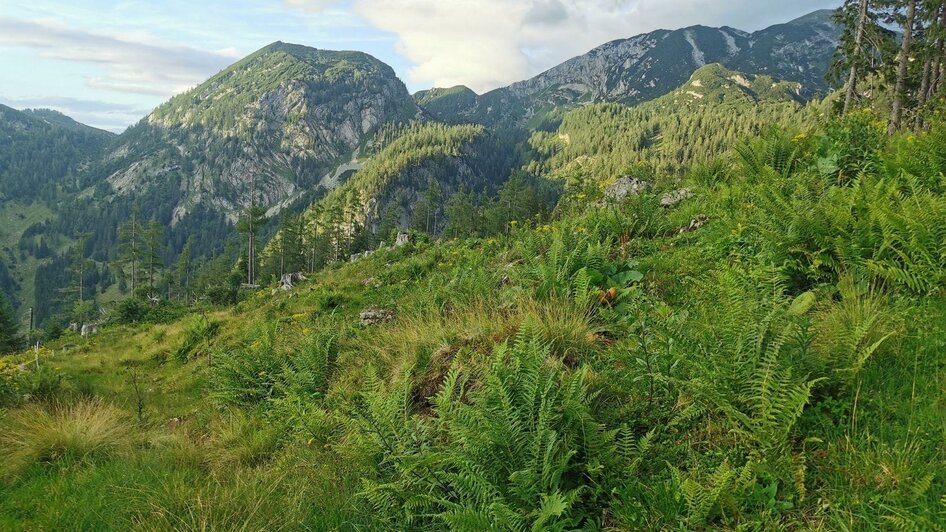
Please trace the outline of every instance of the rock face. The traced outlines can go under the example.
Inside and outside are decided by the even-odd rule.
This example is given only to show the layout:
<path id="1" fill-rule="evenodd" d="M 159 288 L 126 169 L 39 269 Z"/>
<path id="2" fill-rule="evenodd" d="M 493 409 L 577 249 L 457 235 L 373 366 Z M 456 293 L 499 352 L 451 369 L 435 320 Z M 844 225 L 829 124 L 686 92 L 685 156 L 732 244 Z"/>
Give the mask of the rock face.
<path id="1" fill-rule="evenodd" d="M 751 33 L 728 27 L 716 28 L 697 26 L 671 31 L 661 30 L 607 43 L 550 69 L 530 79 L 473 98 L 461 88 L 426 91 L 415 96 L 421 105 L 439 119 L 454 123 L 473 121 L 488 124 L 527 120 L 545 108 L 591 101 L 613 101 L 635 103 L 659 97 L 686 82 L 693 72 L 707 64 L 719 63 L 729 68 L 753 74 L 765 74 L 778 79 L 800 82 L 806 95 L 828 90 L 825 77 L 840 39 L 841 29 L 833 23 L 830 10 L 822 10 L 785 24 L 781 24 Z"/>
<path id="2" fill-rule="evenodd" d="M 332 175 L 338 167 L 351 162 L 353 153 L 382 125 L 415 119 L 419 112 L 406 88 L 389 66 L 364 53 L 327 51 L 276 42 L 243 59 L 197 87 L 170 100 L 120 137 L 99 171 L 105 171 L 114 197 L 156 195 L 159 203 L 174 199 L 171 225 L 175 225 L 199 209 L 208 210 L 235 220 L 236 213 L 250 204 L 251 191 L 255 189 L 256 203 L 270 209 L 270 214 L 315 191 L 324 175 Z"/>
<path id="3" fill-rule="evenodd" d="M 83 337 L 95 334 L 98 332 L 98 324 L 83 324 L 81 327 L 81 336 Z"/>
<path id="4" fill-rule="evenodd" d="M 650 183 L 631 177 L 627 176 L 618 179 L 614 184 L 606 188 L 604 192 L 604 199 L 600 204 L 615 203 L 620 203 L 629 197 L 636 196 L 650 189 L 651 187 Z"/>

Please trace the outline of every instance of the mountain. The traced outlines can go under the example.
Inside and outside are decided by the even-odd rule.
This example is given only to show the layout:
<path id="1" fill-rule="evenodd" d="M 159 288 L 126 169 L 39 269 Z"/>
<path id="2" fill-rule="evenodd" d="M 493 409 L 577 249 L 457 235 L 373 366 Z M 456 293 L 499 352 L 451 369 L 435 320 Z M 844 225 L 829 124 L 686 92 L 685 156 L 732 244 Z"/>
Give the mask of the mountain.
<path id="1" fill-rule="evenodd" d="M 29 150 L 10 150 L 6 156 L 15 160 L 2 193 L 26 204 L 45 193 L 44 207 L 19 222 L 6 238 L 8 269 L 18 285 L 37 287 L 22 289 L 23 300 L 43 298 L 42 307 L 54 299 L 70 278 L 64 271 L 77 230 L 91 233 L 85 253 L 97 264 L 96 276 L 88 280 L 102 294 L 121 281 L 121 272 L 111 268 L 119 251 L 119 227 L 136 211 L 140 220 L 154 220 L 164 227 L 162 262 L 170 264 L 190 241 L 194 258 L 217 254 L 234 234 L 233 222 L 252 201 L 268 210 L 269 215 L 298 212 L 329 194 L 324 205 L 341 208 L 341 223 L 368 228 L 376 235 L 383 222 L 414 223 L 416 207 L 435 177 L 445 200 L 460 188 L 489 194 L 521 164 L 511 155 L 516 148 L 523 163 L 535 151 L 532 170 L 555 170 L 567 155 L 594 151 L 578 140 L 597 125 L 617 139 L 637 139 L 644 154 L 662 169 L 674 169 L 718 148 L 726 139 L 711 135 L 694 143 L 684 139 L 693 132 L 665 122 L 667 111 L 650 107 L 632 111 L 623 105 L 658 101 L 689 81 L 705 83 L 702 92 L 688 89 L 674 97 L 700 110 L 738 101 L 744 120 L 731 124 L 730 133 L 754 129 L 763 118 L 793 116 L 799 103 L 825 87 L 822 78 L 833 50 L 837 31 L 825 12 L 753 33 L 697 26 L 673 31 L 663 30 L 606 44 L 531 79 L 480 96 L 463 86 L 410 93 L 389 66 L 362 52 L 320 50 L 278 41 L 235 63 L 198 86 L 169 100 L 120 136 L 94 130 L 55 113 L 4 111 L 15 131 L 48 131 L 70 140 L 49 143 L 47 134 Z M 574 141 L 563 149 L 553 135 L 569 109 L 594 102 L 613 102 L 621 106 L 571 115 L 562 134 Z M 488 130 L 436 130 L 404 126 L 409 123 L 483 124 Z M 690 77 L 706 65 L 718 63 L 733 69 L 704 79 Z M 271 223 L 259 235 L 263 242 L 277 231 Z M 27 257 L 14 267 L 16 247 Z M 718 97 L 709 90 L 718 85 L 723 90 Z M 702 110 L 694 115 L 722 118 Z M 442 215 L 443 204 L 431 210 Z"/>
<path id="2" fill-rule="evenodd" d="M 254 187 L 257 203 L 270 207 L 284 206 L 313 192 L 325 176 L 350 159 L 380 125 L 414 119 L 419 111 L 405 87 L 389 66 L 364 53 L 327 51 L 277 42 L 234 64 L 197 87 L 170 100 L 122 135 L 97 171 L 107 180 L 114 198 L 140 197 L 157 188 L 175 196 L 172 202 L 165 201 L 160 212 L 154 213 L 161 221 L 175 225 L 200 207 L 233 220 L 237 211 L 249 204 Z"/>
<path id="3" fill-rule="evenodd" d="M 581 106 L 564 114 L 556 130 L 533 132 L 529 143 L 536 156 L 530 167 L 532 173 L 557 177 L 586 176 L 595 181 L 607 180 L 629 173 L 655 173 L 661 175 L 676 175 L 695 164 L 707 162 L 718 157 L 747 136 L 760 134 L 775 125 L 789 129 L 804 128 L 811 124 L 812 113 L 802 102 L 799 83 L 775 81 L 771 76 L 754 76 L 730 70 L 717 63 L 698 68 L 685 83 L 659 98 L 633 106 L 614 103 L 594 103 Z"/>
<path id="4" fill-rule="evenodd" d="M 807 98 L 828 89 L 825 77 L 840 37 L 840 31 L 831 18 L 832 11 L 824 9 L 785 24 L 780 24 L 752 33 L 728 27 L 716 28 L 697 26 L 670 31 L 662 30 L 610 42 L 552 68 L 530 79 L 471 98 L 469 94 L 454 89 L 426 91 L 415 96 L 415 100 L 437 119 L 453 123 L 472 121 L 485 124 L 522 123 L 552 108 L 588 102 L 605 101 L 633 104 L 659 97 L 686 82 L 692 73 L 704 65 L 715 63 L 749 74 L 767 74 L 777 79 L 801 82 L 800 95 Z"/>
<path id="5" fill-rule="evenodd" d="M 57 238 L 44 234 L 56 219 L 55 211 L 60 204 L 71 201 L 83 186 L 79 178 L 82 170 L 102 155 L 116 136 L 112 133 L 96 129 L 77 122 L 55 111 L 44 109 L 20 111 L 0 104 L 0 253 L 0 288 L 14 304 L 33 301 L 34 272 L 58 245 Z"/>
<path id="6" fill-rule="evenodd" d="M 19 111 L 0 104 L 0 203 L 11 199 L 28 203 L 42 196 L 51 197 L 60 189 L 68 186 L 63 181 L 67 176 L 74 175 L 80 167 L 101 155 L 108 144 L 116 135 L 81 124 L 58 112 L 46 109 Z"/>
<path id="7" fill-rule="evenodd" d="M 233 221 L 255 193 L 255 202 L 275 213 L 294 204 L 300 207 L 331 188 L 349 165 L 380 127 L 415 120 L 421 112 L 391 67 L 362 52 L 320 50 L 278 42 L 265 47 L 225 69 L 198 86 L 169 100 L 120 136 L 98 131 L 48 111 L 25 113 L 3 107 L 0 113 L 0 133 L 17 141 L 7 150 L 0 146 L 0 175 L 4 180 L 3 194 L 23 204 L 42 194 L 52 199 L 37 208 L 3 238 L 8 255 L 0 279 L 16 278 L 13 290 L 25 304 L 37 302 L 39 318 L 54 314 L 62 299 L 60 292 L 71 280 L 66 255 L 78 230 L 91 233 L 85 253 L 97 264 L 90 286 L 103 293 L 117 282 L 121 273 L 109 268 L 119 253 L 119 227 L 137 210 L 139 219 L 156 221 L 164 230 L 160 261 L 169 264 L 190 240 L 195 258 L 218 252 L 233 234 Z M 34 251 L 42 245 L 45 258 L 41 261 Z M 19 242 L 22 257 L 13 256 Z"/>
<path id="8" fill-rule="evenodd" d="M 349 251 L 355 252 L 374 249 L 397 229 L 415 227 L 432 234 L 439 234 L 445 224 L 445 206 L 453 195 L 461 191 L 477 195 L 493 193 L 507 178 L 513 165 L 513 150 L 480 125 L 462 125 L 452 126 L 428 122 L 384 132 L 385 142 L 360 170 L 306 210 L 301 220 L 306 228 L 302 237 L 308 247 L 321 247 L 326 258 L 344 258 Z M 284 234 L 280 232 L 262 255 L 263 262 L 278 249 Z"/>

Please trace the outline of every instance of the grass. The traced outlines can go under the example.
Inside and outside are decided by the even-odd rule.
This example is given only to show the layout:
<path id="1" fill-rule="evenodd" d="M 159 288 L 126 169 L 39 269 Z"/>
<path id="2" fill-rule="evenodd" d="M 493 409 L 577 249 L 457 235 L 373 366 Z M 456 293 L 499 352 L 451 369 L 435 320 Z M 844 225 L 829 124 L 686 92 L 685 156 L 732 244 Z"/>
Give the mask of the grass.
<path id="1" fill-rule="evenodd" d="M 0 440 L 4 475 L 8 477 L 19 476 L 33 466 L 41 464 L 63 465 L 113 458 L 129 451 L 131 444 L 131 431 L 127 420 L 121 411 L 99 400 L 79 400 L 73 404 L 59 404 L 49 405 L 31 404 L 13 412 L 8 420 Z"/>
<path id="2" fill-rule="evenodd" d="M 64 337 L 39 364 L 61 374 L 60 407 L 33 402 L 9 409 L 0 424 L 20 442 L 50 441 L 30 434 L 70 432 L 85 435 L 84 445 L 6 444 L 16 475 L 0 483 L 0 529 L 309 529 L 324 530 L 501 528 L 497 521 L 588 529 L 938 529 L 946 516 L 946 356 L 946 293 L 923 293 L 867 275 L 855 260 L 829 270 L 803 233 L 779 234 L 784 220 L 808 211 L 780 212 L 753 195 L 769 193 L 729 175 L 674 211 L 652 207 L 657 194 L 607 211 L 569 211 L 547 226 L 484 239 L 418 244 L 327 269 L 290 293 L 259 291 L 237 306 L 160 325 L 105 328 L 97 337 Z M 92 414 L 68 415 L 70 405 L 95 405 L 120 420 L 122 444 L 95 446 L 91 434 L 109 434 Z M 134 424 L 137 396 L 127 374 L 133 368 L 143 377 L 144 420 Z M 358 313 L 369 307 L 395 311 L 391 321 L 362 326 Z M 823 240 L 869 242 L 869 227 L 858 225 Z M 672 230 L 702 212 L 712 220 L 704 229 L 680 236 Z M 641 212 L 652 230 L 635 230 Z M 491 511 L 481 501 L 501 501 Z"/>

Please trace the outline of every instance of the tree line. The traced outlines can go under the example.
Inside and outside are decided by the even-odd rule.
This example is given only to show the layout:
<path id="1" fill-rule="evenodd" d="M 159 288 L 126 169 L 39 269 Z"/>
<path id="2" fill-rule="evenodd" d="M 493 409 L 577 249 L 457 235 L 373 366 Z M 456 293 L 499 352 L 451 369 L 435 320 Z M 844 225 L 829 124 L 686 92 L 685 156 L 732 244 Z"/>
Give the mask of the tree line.
<path id="1" fill-rule="evenodd" d="M 890 133 L 905 129 L 919 129 L 925 127 L 925 118 L 937 100 L 942 98 L 946 87 L 946 3 L 942 0 L 847 0 L 835 15 L 835 19 L 844 29 L 836 58 L 831 70 L 831 77 L 844 81 L 844 94 L 840 111 L 845 114 L 867 102 L 887 101 L 889 108 L 888 128 Z M 886 98 L 880 98 L 877 93 L 883 93 Z"/>

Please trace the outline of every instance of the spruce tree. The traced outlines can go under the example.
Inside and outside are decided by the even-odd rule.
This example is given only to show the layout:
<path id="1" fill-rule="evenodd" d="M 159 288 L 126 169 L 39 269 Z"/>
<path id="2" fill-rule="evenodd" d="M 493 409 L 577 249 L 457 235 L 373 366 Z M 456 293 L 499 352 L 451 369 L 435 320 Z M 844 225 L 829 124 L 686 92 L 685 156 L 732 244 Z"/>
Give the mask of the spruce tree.
<path id="1" fill-rule="evenodd" d="M 0 354 L 7 354 L 16 351 L 21 345 L 22 340 L 19 334 L 19 327 L 12 308 L 8 302 L 4 293 L 0 291 Z"/>
<path id="2" fill-rule="evenodd" d="M 118 231 L 120 254 L 115 264 L 121 278 L 127 275 L 126 269 L 130 268 L 131 291 L 133 295 L 138 287 L 138 275 L 144 255 L 144 228 L 140 220 L 139 208 L 137 204 L 132 208 L 131 217 L 120 226 Z"/>
<path id="3" fill-rule="evenodd" d="M 148 281 L 149 290 L 153 290 L 155 285 L 156 276 L 158 272 L 163 266 L 162 257 L 164 232 L 162 227 L 157 221 L 152 219 L 148 222 L 143 235 L 144 253 L 145 265 L 147 269 Z"/>

